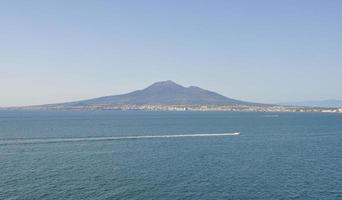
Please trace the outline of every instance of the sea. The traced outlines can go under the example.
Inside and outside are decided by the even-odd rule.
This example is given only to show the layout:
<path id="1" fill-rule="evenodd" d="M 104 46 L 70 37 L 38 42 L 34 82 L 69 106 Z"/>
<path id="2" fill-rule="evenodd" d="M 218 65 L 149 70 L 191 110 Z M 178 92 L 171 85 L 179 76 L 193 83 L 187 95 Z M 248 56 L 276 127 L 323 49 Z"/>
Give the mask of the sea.
<path id="1" fill-rule="evenodd" d="M 342 114 L 332 113 L 259 113 L 237 112 L 158 112 L 136 111 L 0 111 L 0 200 L 27 200 L 60 200 L 100 200 L 111 199 L 148 200 L 152 199 L 171 200 L 195 199 L 270 200 L 286 199 L 319 200 L 342 200 Z M 239 131 L 239 135 L 193 137 L 149 137 L 151 136 L 234 133 Z"/>

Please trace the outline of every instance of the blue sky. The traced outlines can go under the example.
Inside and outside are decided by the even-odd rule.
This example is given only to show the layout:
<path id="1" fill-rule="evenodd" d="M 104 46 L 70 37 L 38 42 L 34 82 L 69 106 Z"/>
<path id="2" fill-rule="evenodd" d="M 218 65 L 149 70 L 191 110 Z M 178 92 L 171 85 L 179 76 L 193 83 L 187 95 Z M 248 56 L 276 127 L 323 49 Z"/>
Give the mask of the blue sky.
<path id="1" fill-rule="evenodd" d="M 59 102 L 123 93 L 142 88 L 156 81 L 165 80 L 172 80 L 186 86 L 193 85 L 216 91 L 229 97 L 250 101 L 270 103 L 277 102 L 329 99 L 342 99 L 342 1 L 288 0 L 254 1 L 250 0 L 176 1 L 130 1 L 27 1 L 5 0 L 0 2 L 0 106 L 26 105 Z"/>

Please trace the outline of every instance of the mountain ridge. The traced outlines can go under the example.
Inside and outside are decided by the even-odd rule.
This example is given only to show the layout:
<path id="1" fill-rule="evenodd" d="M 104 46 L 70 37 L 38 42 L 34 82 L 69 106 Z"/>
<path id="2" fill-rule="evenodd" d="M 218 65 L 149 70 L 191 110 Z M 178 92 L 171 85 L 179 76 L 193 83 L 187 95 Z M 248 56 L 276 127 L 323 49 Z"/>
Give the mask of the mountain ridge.
<path id="1" fill-rule="evenodd" d="M 124 94 L 107 96 L 74 102 L 72 104 L 88 104 L 92 105 L 97 104 L 210 104 L 227 105 L 231 105 L 254 104 L 251 103 L 229 98 L 215 92 L 209 91 L 196 86 L 185 87 L 174 82 L 170 80 L 162 81 L 156 82 L 142 90 L 138 90 Z"/>
<path id="2" fill-rule="evenodd" d="M 62 103 L 39 105 L 16 107 L 3 108 L 2 110 L 87 110 L 137 110 L 160 111 L 216 111 L 249 112 L 321 112 L 342 113 L 342 108 L 317 108 L 307 107 L 285 106 L 274 104 L 267 104 L 248 102 L 235 99 L 229 98 L 218 93 L 195 86 L 185 87 L 169 80 L 154 83 L 143 89 L 137 90 L 123 94 L 106 96 L 95 98 L 77 101 Z"/>
<path id="3" fill-rule="evenodd" d="M 232 105 L 265 105 L 263 104 L 253 103 L 229 98 L 218 93 L 195 86 L 185 87 L 174 82 L 170 80 L 162 81 L 156 82 L 143 89 L 133 91 L 128 93 L 116 95 L 112 95 L 106 96 L 71 102 L 41 105 L 39 106 L 83 106 L 106 105 L 141 105 L 145 104 L 158 105 Z"/>

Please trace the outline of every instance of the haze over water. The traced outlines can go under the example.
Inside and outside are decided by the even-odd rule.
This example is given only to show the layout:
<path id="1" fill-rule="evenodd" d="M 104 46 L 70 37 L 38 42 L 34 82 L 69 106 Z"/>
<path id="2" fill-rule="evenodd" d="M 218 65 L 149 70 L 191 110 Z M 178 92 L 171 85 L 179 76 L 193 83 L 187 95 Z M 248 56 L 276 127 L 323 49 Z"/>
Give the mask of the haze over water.
<path id="1" fill-rule="evenodd" d="M 134 112 L 110 111 L 88 112 L 48 112 L 0 111 L 0 199 L 306 199 L 329 199 L 334 200 L 342 198 L 342 114 L 313 113 L 247 113 L 207 112 Z M 26 139 L 76 138 L 99 137 L 119 137 L 153 135 L 196 134 L 210 134 L 236 132 L 241 132 L 240 136 L 220 137 L 199 137 L 153 138 L 141 140 L 114 140 L 19 144 L 4 144 L 3 141 Z"/>

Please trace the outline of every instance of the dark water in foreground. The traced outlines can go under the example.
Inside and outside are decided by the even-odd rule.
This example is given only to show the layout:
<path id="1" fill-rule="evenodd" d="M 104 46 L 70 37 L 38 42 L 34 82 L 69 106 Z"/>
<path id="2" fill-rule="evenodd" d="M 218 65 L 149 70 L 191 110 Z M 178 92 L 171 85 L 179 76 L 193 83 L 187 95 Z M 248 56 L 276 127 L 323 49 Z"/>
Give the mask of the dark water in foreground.
<path id="1" fill-rule="evenodd" d="M 0 116 L 0 199 L 171 199 L 303 199 L 307 200 L 318 199 L 342 200 L 342 114 L 304 113 L 281 113 L 277 114 L 253 113 L 225 113 L 167 112 L 7 112 L 1 111 Z M 237 132 L 241 132 L 240 136 L 175 138 L 152 138 L 146 139 L 86 141 L 46 143 L 15 144 L 15 142 L 27 139 L 105 137 L 182 134 Z"/>

